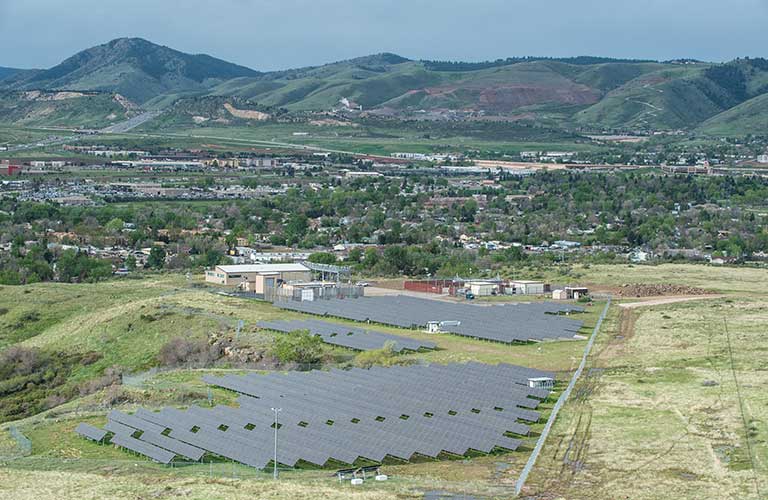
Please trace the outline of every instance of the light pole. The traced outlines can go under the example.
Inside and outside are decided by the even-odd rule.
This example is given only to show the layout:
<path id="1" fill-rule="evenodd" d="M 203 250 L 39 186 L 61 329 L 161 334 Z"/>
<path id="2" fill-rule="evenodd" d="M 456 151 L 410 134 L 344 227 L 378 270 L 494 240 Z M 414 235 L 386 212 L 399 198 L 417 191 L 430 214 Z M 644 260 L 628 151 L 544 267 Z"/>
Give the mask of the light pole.
<path id="1" fill-rule="evenodd" d="M 278 479 L 278 462 L 277 458 L 278 436 L 278 431 L 279 425 L 278 418 L 278 414 L 281 410 L 281 408 L 274 408 L 274 407 L 270 409 L 274 412 L 275 417 L 274 422 L 274 446 L 273 477 L 274 481 Z"/>

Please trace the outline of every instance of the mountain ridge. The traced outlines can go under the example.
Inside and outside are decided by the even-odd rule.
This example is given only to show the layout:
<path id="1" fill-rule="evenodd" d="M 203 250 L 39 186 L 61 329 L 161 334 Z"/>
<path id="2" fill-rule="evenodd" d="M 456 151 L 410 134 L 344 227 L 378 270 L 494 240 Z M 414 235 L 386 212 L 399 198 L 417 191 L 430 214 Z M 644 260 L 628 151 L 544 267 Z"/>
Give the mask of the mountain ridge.
<path id="1" fill-rule="evenodd" d="M 257 71 L 203 54 L 191 55 L 139 38 L 119 38 L 77 53 L 52 68 L 38 71 L 25 80 L 15 85 L 20 89 L 71 90 L 93 90 L 119 93 L 141 104 L 160 93 L 191 89 L 202 89 L 232 78 L 244 76 L 258 76 Z"/>
<path id="2" fill-rule="evenodd" d="M 199 97 L 210 96 L 220 99 L 198 104 L 211 113 L 212 123 L 222 123 L 220 111 L 212 112 L 209 104 L 226 98 L 293 113 L 322 112 L 332 110 L 406 118 L 454 119 L 486 117 L 572 129 L 643 131 L 667 130 L 738 131 L 739 116 L 748 116 L 752 133 L 763 122 L 758 118 L 767 101 L 758 98 L 768 92 L 768 62 L 764 59 L 740 59 L 720 64 L 688 60 L 664 61 L 607 58 L 594 56 L 562 57 L 516 57 L 480 62 L 413 60 L 387 51 L 317 66 L 262 72 L 203 54 L 191 55 L 139 38 L 121 38 L 81 51 L 51 68 L 40 70 L 0 70 L 0 91 L 95 91 L 121 95 L 147 109 L 166 109 L 179 100 L 193 99 L 186 104 L 173 108 L 190 114 Z M 201 121 L 193 115 L 171 121 L 181 126 L 187 118 L 190 126 Z M 719 126 L 716 116 L 725 120 Z"/>
<path id="3" fill-rule="evenodd" d="M 10 77 L 13 75 L 23 71 L 23 70 L 16 68 L 4 67 L 0 66 L 0 81 Z"/>

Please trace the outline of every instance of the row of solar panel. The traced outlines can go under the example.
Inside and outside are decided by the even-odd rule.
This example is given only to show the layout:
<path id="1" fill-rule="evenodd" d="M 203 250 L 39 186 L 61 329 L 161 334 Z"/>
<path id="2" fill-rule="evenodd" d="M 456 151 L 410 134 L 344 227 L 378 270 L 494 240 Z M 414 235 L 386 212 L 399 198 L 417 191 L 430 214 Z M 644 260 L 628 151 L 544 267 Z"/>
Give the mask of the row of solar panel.
<path id="1" fill-rule="evenodd" d="M 196 461 L 207 451 L 259 468 L 265 467 L 271 460 L 274 416 L 271 408 L 280 406 L 280 439 L 279 462 L 292 467 L 302 461 L 324 466 L 331 459 L 350 464 L 360 458 L 381 461 L 388 455 L 408 460 L 415 454 L 436 457 L 443 452 L 464 455 L 470 450 L 489 452 L 496 447 L 515 450 L 521 440 L 508 437 L 507 433 L 526 435 L 530 428 L 521 420 L 536 421 L 540 415 L 531 409 L 546 393 L 523 385 L 529 376 L 543 376 L 546 372 L 508 365 L 467 364 L 433 365 L 282 374 L 206 377 L 206 381 L 241 392 L 239 409 L 221 405 L 209 410 L 194 406 L 185 411 L 169 408 L 156 413 L 141 409 L 133 415 L 112 411 L 105 429 L 114 434 L 112 442 L 165 464 L 177 455 Z M 103 440 L 107 433 L 83 423 L 76 431 L 88 439 Z"/>
<path id="2" fill-rule="evenodd" d="M 305 302 L 291 301 L 275 303 L 278 307 L 317 315 L 338 317 L 363 322 L 369 321 L 406 328 L 425 327 L 430 322 L 458 322 L 452 326 L 443 326 L 444 330 L 455 334 L 508 343 L 519 341 L 571 338 L 579 331 L 583 323 L 559 314 L 583 311 L 581 307 L 554 303 L 521 303 L 487 306 L 480 306 L 403 296 L 383 296 L 357 299 L 337 299 Z"/>
<path id="3" fill-rule="evenodd" d="M 260 327 L 287 333 L 299 330 L 307 330 L 312 334 L 322 337 L 325 343 L 336 345 L 362 351 L 381 349 L 388 342 L 392 342 L 394 352 L 400 352 L 404 350 L 417 351 L 421 349 L 434 349 L 437 344 L 427 341 L 420 341 L 379 331 L 363 329 L 319 320 L 280 320 L 278 321 L 264 321 L 257 323 Z"/>

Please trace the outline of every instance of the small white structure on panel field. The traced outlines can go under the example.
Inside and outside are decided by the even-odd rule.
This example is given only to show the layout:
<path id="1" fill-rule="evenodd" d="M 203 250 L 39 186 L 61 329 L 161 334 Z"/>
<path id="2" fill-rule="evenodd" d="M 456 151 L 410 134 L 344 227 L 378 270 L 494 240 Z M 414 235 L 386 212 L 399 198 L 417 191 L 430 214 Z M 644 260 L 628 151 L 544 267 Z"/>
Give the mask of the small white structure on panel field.
<path id="1" fill-rule="evenodd" d="M 427 332 L 435 334 L 436 333 L 444 333 L 443 327 L 450 326 L 460 326 L 462 322 L 453 320 L 446 321 L 427 321 Z"/>
<path id="2" fill-rule="evenodd" d="M 550 377 L 533 377 L 528 379 L 528 386 L 532 388 L 552 390 L 554 386 L 554 379 Z"/>

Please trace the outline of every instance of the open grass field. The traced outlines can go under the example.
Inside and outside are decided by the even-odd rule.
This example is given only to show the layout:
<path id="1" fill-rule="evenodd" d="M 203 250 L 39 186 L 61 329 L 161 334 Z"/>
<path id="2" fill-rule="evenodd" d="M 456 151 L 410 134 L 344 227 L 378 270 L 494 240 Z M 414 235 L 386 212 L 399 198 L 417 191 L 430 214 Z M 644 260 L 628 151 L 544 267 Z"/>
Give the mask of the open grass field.
<path id="1" fill-rule="evenodd" d="M 768 296 L 761 288 L 768 278 L 764 270 L 669 265 L 654 267 L 625 267 L 595 266 L 582 272 L 590 282 L 616 286 L 624 282 L 664 283 L 684 283 L 728 294 L 724 298 L 630 309 L 614 308 L 601 333 L 590 361 L 589 368 L 558 420 L 526 489 L 526 493 L 588 499 L 632 498 L 749 499 L 765 498 L 768 487 L 768 404 L 765 326 L 768 322 Z"/>
<path id="2" fill-rule="evenodd" d="M 208 141 L 241 144 L 308 147 L 334 151 L 386 155 L 396 152 L 411 152 L 428 153 L 451 152 L 469 149 L 492 150 L 511 154 L 526 150 L 555 150 L 564 148 L 570 151 L 583 151 L 599 149 L 599 146 L 567 140 L 561 141 L 501 141 L 479 137 L 452 135 L 441 138 L 426 136 L 421 132 L 407 128 L 383 131 L 345 127 L 321 127 L 304 124 L 292 125 L 266 125 L 250 127 L 204 127 L 181 130 L 171 133 L 159 133 L 157 137 L 170 137 L 204 139 Z M 292 135 L 297 132 L 306 135 Z"/>
<path id="3" fill-rule="evenodd" d="M 768 319 L 768 294 L 759 290 L 768 278 L 765 270 L 686 265 L 642 266 L 595 266 L 567 268 L 571 281 L 609 290 L 625 283 L 672 283 L 703 287 L 725 297 L 628 309 L 613 307 L 604 323 L 584 378 L 562 411 L 524 492 L 536 498 L 631 499 L 679 498 L 704 499 L 759 499 L 768 491 L 768 403 L 765 355 L 768 345 L 764 332 Z M 393 479 L 385 483 L 367 482 L 363 488 L 352 490 L 348 483 L 338 483 L 327 471 L 305 470 L 286 471 L 280 484 L 273 484 L 268 474 L 228 463 L 203 464 L 167 469 L 116 449 L 87 442 L 70 432 L 81 420 L 101 425 L 110 406 L 103 390 L 13 423 L 32 443 L 31 456 L 0 463 L 0 496 L 46 498 L 55 490 L 57 498 L 131 498 L 184 496 L 191 498 L 420 498 L 424 491 L 437 490 L 471 494 L 480 498 L 509 498 L 518 475 L 528 455 L 525 451 L 460 460 L 384 466 Z M 300 317 L 257 301 L 221 296 L 171 273 L 93 285 L 35 285 L 0 289 L 0 307 L 9 310 L 0 317 L 0 339 L 6 346 L 14 343 L 64 351 L 82 350 L 102 352 L 98 367 L 84 366 L 72 376 L 86 378 L 117 362 L 137 375 L 124 378 L 120 408 L 207 405 L 208 391 L 199 377 L 213 371 L 241 372 L 238 367 L 148 372 L 162 343 L 176 335 L 204 336 L 209 331 L 230 332 L 239 318 L 246 321 L 238 345 L 257 346 L 270 342 L 270 335 L 253 328 L 260 319 Z M 404 356 L 440 363 L 456 361 L 509 362 L 567 373 L 576 367 L 585 342 L 579 341 L 508 346 L 447 335 L 433 335 L 381 326 L 393 334 L 434 340 L 439 350 Z M 0 432 L 0 457 L 19 453 L 18 445 L 7 432 Z M 233 394 L 216 388 L 210 394 L 214 404 L 234 404 Z M 36 324 L 13 328 L 29 311 L 40 311 Z M 601 307 L 596 303 L 583 317 L 588 328 L 593 325 Z M 526 447 L 530 450 L 543 425 L 538 423 Z M 544 270 L 562 283 L 562 270 Z M 547 401 L 543 407 L 546 414 L 554 401 Z"/>

